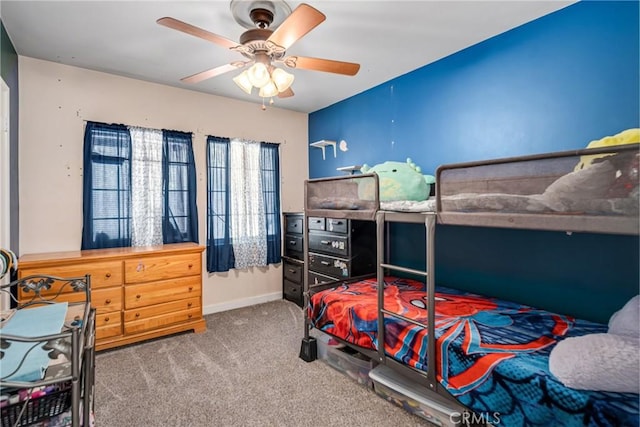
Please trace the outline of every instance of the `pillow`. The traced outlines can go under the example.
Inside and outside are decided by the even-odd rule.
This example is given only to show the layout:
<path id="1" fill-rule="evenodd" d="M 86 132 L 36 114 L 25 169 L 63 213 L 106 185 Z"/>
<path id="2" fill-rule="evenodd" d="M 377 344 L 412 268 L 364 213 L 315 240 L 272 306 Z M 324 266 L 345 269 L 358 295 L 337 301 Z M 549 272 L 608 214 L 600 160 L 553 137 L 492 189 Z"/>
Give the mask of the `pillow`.
<path id="1" fill-rule="evenodd" d="M 640 295 L 637 295 L 630 300 L 619 310 L 612 315 L 609 321 L 608 328 L 609 326 L 608 332 L 612 334 L 632 336 L 636 338 L 640 338 Z"/>
<path id="2" fill-rule="evenodd" d="M 577 201 L 597 199 L 603 197 L 609 189 L 616 178 L 616 170 L 609 161 L 604 161 L 586 168 L 575 171 L 562 176 L 548 186 L 542 196 L 543 201 L 552 209 L 556 211 L 569 211 L 573 209 L 573 204 Z"/>
<path id="3" fill-rule="evenodd" d="M 560 342 L 552 349 L 549 359 L 549 370 L 561 383 L 568 387 L 583 390 L 640 393 L 640 343 L 638 339 L 627 336 L 603 333 L 568 338 Z"/>

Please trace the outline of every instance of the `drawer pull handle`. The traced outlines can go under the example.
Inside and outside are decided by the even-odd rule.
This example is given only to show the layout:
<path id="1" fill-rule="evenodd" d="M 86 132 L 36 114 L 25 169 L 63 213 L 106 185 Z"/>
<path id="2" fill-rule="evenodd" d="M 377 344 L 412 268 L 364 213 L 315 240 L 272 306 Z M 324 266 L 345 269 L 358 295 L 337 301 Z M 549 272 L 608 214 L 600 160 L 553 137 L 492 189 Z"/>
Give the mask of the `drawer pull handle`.
<path id="1" fill-rule="evenodd" d="M 188 290 L 190 293 L 193 289 L 194 288 L 190 286 L 188 289 Z"/>
<path id="2" fill-rule="evenodd" d="M 330 262 L 326 261 L 322 261 L 320 262 L 322 265 L 329 266 L 330 264 Z"/>
<path id="3" fill-rule="evenodd" d="M 140 313 L 136 313 L 135 316 L 136 318 L 140 317 Z"/>
<path id="4" fill-rule="evenodd" d="M 190 302 L 186 305 L 190 308 L 193 304 L 193 303 Z"/>
<path id="5" fill-rule="evenodd" d="M 110 304 L 111 302 L 111 300 L 110 299 L 106 299 L 105 302 L 105 304 Z"/>
<path id="6" fill-rule="evenodd" d="M 104 320 L 106 322 L 110 321 L 109 320 L 109 317 L 105 317 Z"/>
<path id="7" fill-rule="evenodd" d="M 107 273 L 105 274 L 106 278 L 110 278 L 111 277 L 111 273 Z"/>
<path id="8" fill-rule="evenodd" d="M 295 246 L 296 244 L 296 242 L 294 241 L 289 241 L 289 243 L 290 245 Z"/>
<path id="9" fill-rule="evenodd" d="M 139 293 L 137 296 L 136 294 L 136 299 L 140 299 L 141 297 L 141 296 Z"/>
<path id="10" fill-rule="evenodd" d="M 194 316 L 192 314 L 188 314 L 188 318 L 190 319 Z"/>
<path id="11" fill-rule="evenodd" d="M 328 245 L 332 242 L 325 240 L 321 240 L 320 243 L 324 245 Z"/>
<path id="12" fill-rule="evenodd" d="M 193 268 L 193 264 L 189 264 L 188 267 L 189 269 Z"/>
<path id="13" fill-rule="evenodd" d="M 288 273 L 292 273 L 292 274 L 296 272 L 296 270 L 292 269 L 287 270 L 290 272 Z"/>
<path id="14" fill-rule="evenodd" d="M 341 221 L 331 221 L 331 224 L 334 225 L 341 225 L 344 223 Z"/>

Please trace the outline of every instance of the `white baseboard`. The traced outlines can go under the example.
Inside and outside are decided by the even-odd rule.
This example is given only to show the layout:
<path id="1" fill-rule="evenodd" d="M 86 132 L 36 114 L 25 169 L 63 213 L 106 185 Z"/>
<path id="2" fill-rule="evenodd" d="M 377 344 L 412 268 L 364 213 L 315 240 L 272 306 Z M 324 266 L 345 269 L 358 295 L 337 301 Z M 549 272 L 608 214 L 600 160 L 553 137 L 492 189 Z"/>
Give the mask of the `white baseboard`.
<path id="1" fill-rule="evenodd" d="M 203 315 L 206 315 L 235 309 L 259 304 L 279 300 L 283 298 L 282 292 L 276 292 L 274 293 L 266 294 L 232 301 L 228 302 L 210 305 L 203 307 Z"/>

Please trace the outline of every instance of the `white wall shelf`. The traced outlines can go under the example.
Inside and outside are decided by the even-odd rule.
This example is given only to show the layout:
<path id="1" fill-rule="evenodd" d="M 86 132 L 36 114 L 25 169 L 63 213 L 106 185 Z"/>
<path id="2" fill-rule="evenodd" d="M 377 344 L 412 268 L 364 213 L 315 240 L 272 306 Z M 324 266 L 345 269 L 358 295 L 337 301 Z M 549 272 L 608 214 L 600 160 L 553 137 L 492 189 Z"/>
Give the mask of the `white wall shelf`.
<path id="1" fill-rule="evenodd" d="M 333 146 L 334 158 L 337 157 L 336 148 L 336 141 L 325 140 L 321 140 L 319 141 L 313 142 L 309 144 L 311 147 L 321 148 L 322 152 L 323 160 L 325 160 L 325 148 L 328 146 Z"/>
<path id="2" fill-rule="evenodd" d="M 337 170 L 343 172 L 351 174 L 353 174 L 358 171 L 360 171 L 361 167 L 360 165 L 352 165 L 350 166 L 338 167 Z"/>

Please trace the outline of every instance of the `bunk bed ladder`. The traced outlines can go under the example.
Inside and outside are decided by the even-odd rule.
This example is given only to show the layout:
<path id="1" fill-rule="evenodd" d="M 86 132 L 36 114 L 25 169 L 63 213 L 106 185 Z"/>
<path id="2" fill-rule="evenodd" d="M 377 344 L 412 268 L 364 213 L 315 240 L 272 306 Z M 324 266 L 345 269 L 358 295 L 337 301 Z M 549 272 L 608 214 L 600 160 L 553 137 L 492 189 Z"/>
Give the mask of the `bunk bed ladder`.
<path id="1" fill-rule="evenodd" d="M 435 334 L 430 331 L 435 331 L 435 281 L 433 272 L 435 271 L 435 231 L 436 217 L 435 213 L 418 214 L 424 218 L 426 246 L 426 272 L 384 262 L 390 258 L 390 248 L 388 242 L 388 231 L 385 226 L 389 221 L 386 211 L 378 211 L 376 217 L 377 254 L 378 310 L 378 361 L 383 364 L 386 356 L 384 348 L 385 336 L 384 315 L 395 317 L 422 327 L 426 327 L 429 332 L 427 346 L 428 361 L 427 372 L 427 387 L 437 393 L 438 387 L 436 376 L 436 359 Z M 402 272 L 424 277 L 426 282 L 428 316 L 426 325 L 384 308 L 384 282 L 385 270 Z"/>

